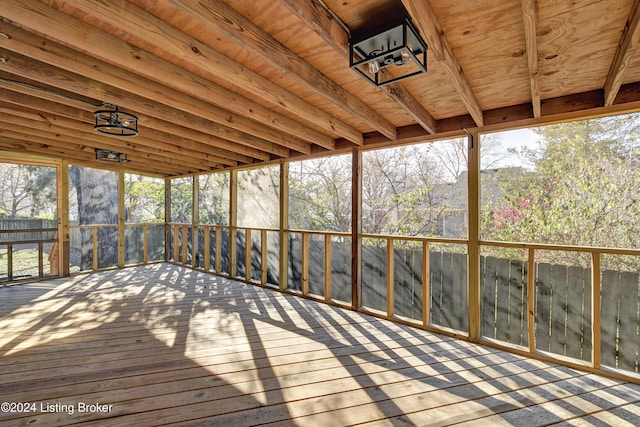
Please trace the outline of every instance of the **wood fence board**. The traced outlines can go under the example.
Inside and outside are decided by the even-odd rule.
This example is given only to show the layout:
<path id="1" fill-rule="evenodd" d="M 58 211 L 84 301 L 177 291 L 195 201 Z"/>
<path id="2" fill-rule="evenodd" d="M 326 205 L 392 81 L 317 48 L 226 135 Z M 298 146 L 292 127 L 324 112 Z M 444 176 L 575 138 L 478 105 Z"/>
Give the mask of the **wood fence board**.
<path id="1" fill-rule="evenodd" d="M 419 321 L 423 316 L 423 306 L 422 302 L 424 297 L 423 292 L 422 274 L 424 266 L 423 263 L 423 251 L 421 247 L 412 251 L 412 264 L 414 267 L 414 271 L 412 285 L 414 299 L 414 315 L 411 317 Z"/>
<path id="2" fill-rule="evenodd" d="M 508 282 L 509 284 L 509 314 L 507 327 L 508 329 L 508 335 L 507 342 L 519 345 L 528 345 L 526 306 L 527 298 L 526 292 L 527 282 L 527 263 L 520 260 L 510 260 L 510 274 Z"/>
<path id="3" fill-rule="evenodd" d="M 536 286 L 536 305 L 535 311 L 536 323 L 535 331 L 536 339 L 536 349 L 544 351 L 549 351 L 550 347 L 550 337 L 551 295 L 552 290 L 551 283 L 551 265 L 544 263 L 537 263 Z"/>
<path id="4" fill-rule="evenodd" d="M 443 288 L 443 281 L 442 272 L 443 268 L 442 253 L 440 252 L 430 251 L 430 278 L 431 300 L 431 316 L 430 323 L 438 325 L 444 325 L 444 312 L 442 300 Z"/>
<path id="5" fill-rule="evenodd" d="M 393 252 L 393 264 L 394 262 L 393 274 L 394 314 L 401 316 L 410 317 L 412 305 L 412 274 L 411 270 L 410 259 L 406 259 L 410 256 L 410 251 L 402 248 L 394 247 Z"/>
<path id="6" fill-rule="evenodd" d="M 496 339 L 506 342 L 509 342 L 509 332 L 508 328 L 509 318 L 510 317 L 509 312 L 510 307 L 509 304 L 510 289 L 511 285 L 510 280 L 510 270 L 509 272 L 510 263 L 508 259 L 502 258 L 495 259 L 496 265 L 496 294 L 497 292 L 496 321 L 497 325 L 496 332 Z"/>
<path id="7" fill-rule="evenodd" d="M 221 272 L 224 273 L 229 274 L 230 270 L 230 259 L 229 255 L 230 241 L 230 233 L 228 229 L 221 229 Z"/>
<path id="8" fill-rule="evenodd" d="M 578 266 L 570 266 L 568 269 L 567 282 L 568 280 L 567 293 L 567 326 L 566 355 L 572 357 L 585 360 L 590 360 L 591 356 L 591 348 L 586 348 L 583 338 L 590 333 L 591 313 L 586 310 L 585 298 L 591 294 L 591 289 L 590 278 L 584 273 L 591 271 Z"/>
<path id="9" fill-rule="evenodd" d="M 483 257 L 481 260 L 481 279 L 483 283 L 482 310 L 482 335 L 491 338 L 495 338 L 496 334 L 496 323 L 495 319 L 496 309 L 496 303 L 495 299 L 496 295 L 496 257 Z"/>
<path id="10" fill-rule="evenodd" d="M 619 297 L 620 301 L 619 306 L 618 320 L 619 329 L 618 334 L 619 346 L 618 368 L 628 370 L 636 373 L 638 369 L 637 360 L 638 362 L 638 345 L 640 338 L 638 328 L 640 321 L 638 313 L 638 306 L 639 282 L 638 273 L 632 272 L 621 272 L 620 275 Z"/>
<path id="11" fill-rule="evenodd" d="M 615 368 L 617 359 L 617 347 L 616 342 L 618 315 L 619 277 L 619 273 L 615 271 L 605 270 L 602 274 L 601 303 L 601 364 Z"/>
<path id="12" fill-rule="evenodd" d="M 363 306 L 378 310 L 386 311 L 386 302 L 387 298 L 386 289 L 386 273 L 387 269 L 386 252 L 386 244 L 383 248 L 371 245 L 363 245 L 362 250 L 362 302 Z"/>
<path id="13" fill-rule="evenodd" d="M 348 302 L 352 302 L 351 289 L 351 260 L 352 252 L 350 243 L 338 242 L 332 242 L 331 247 L 331 282 L 332 298 L 342 301 Z"/>
<path id="14" fill-rule="evenodd" d="M 583 276 L 585 284 L 588 284 L 588 293 L 586 290 L 584 297 L 584 310 L 586 318 L 590 320 L 585 326 L 583 338 L 583 353 L 585 356 L 585 360 L 590 360 L 593 347 L 592 333 L 593 334 L 591 321 L 592 317 L 593 293 L 592 270 L 589 268 L 584 270 Z"/>
<path id="15" fill-rule="evenodd" d="M 550 351 L 560 355 L 565 354 L 566 340 L 567 316 L 567 268 L 562 265 L 551 265 L 552 280 L 551 284 L 552 288 L 551 299 L 551 317 L 550 340 Z"/>
<path id="16" fill-rule="evenodd" d="M 236 230 L 235 236 L 236 240 L 236 277 L 245 277 L 246 273 L 246 267 L 245 263 L 247 246 L 246 235 L 246 230 Z"/>
<path id="17" fill-rule="evenodd" d="M 324 241 L 313 237 L 316 237 L 311 234 L 309 244 L 309 269 L 308 273 L 309 281 L 309 292 L 316 295 L 324 296 L 324 279 L 325 281 L 324 262 L 325 255 L 324 246 Z"/>
<path id="18" fill-rule="evenodd" d="M 442 254 L 442 269 L 441 273 L 442 281 L 442 292 L 441 296 L 442 312 L 442 326 L 454 328 L 456 315 L 454 303 L 454 298 L 452 294 L 454 293 L 454 273 L 453 254 L 444 252 Z"/>
<path id="19" fill-rule="evenodd" d="M 455 314 L 452 326 L 455 330 L 468 331 L 468 285 L 467 268 L 468 260 L 466 254 L 452 253 L 452 284 L 451 288 L 452 296 L 452 301 L 451 310 Z"/>

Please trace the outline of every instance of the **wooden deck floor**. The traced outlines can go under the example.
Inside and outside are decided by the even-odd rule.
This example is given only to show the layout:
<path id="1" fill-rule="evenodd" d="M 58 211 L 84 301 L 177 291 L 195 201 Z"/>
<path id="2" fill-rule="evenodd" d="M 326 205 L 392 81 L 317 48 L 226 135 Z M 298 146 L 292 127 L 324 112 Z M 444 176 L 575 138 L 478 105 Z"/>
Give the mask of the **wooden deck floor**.
<path id="1" fill-rule="evenodd" d="M 104 426 L 184 425 L 217 425 L 236 426 L 265 424 L 310 426 L 369 425 L 616 425 L 640 425 L 640 386 L 591 375 L 437 335 L 353 312 L 167 264 L 147 266 L 38 283 L 0 288 L 0 400 L 26 412 L 7 412 L 3 403 L 0 425 L 55 426 L 73 424 Z"/>

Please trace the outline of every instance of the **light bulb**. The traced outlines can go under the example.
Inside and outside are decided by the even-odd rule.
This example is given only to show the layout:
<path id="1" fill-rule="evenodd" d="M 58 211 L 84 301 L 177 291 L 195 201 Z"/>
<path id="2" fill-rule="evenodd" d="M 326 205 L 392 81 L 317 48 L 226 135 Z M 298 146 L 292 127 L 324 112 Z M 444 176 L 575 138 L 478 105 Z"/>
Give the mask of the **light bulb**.
<path id="1" fill-rule="evenodd" d="M 408 63 L 409 59 L 409 53 L 406 51 L 408 50 L 402 50 L 401 55 L 401 64 L 403 65 Z"/>
<path id="2" fill-rule="evenodd" d="M 373 61 L 368 64 L 369 68 L 369 72 L 374 75 L 379 72 L 380 67 L 377 61 Z"/>

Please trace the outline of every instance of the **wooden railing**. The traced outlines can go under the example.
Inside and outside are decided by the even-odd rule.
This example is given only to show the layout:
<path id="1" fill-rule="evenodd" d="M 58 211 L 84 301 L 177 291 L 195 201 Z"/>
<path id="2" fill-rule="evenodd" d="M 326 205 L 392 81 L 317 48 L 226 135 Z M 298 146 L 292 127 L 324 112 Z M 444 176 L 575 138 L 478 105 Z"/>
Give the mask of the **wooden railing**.
<path id="1" fill-rule="evenodd" d="M 55 235 L 57 228 L 26 228 L 24 229 L 0 229 L 0 236 L 3 236 L 0 242 L 0 259 L 5 258 L 6 262 L 0 263 L 0 283 L 5 283 L 14 282 L 22 280 L 33 280 L 34 277 L 41 278 L 52 275 L 58 275 L 58 259 L 53 249 L 57 241 L 56 237 L 43 239 L 32 238 L 38 235 L 49 234 Z M 14 252 L 21 249 L 33 251 L 35 246 L 36 255 L 36 264 L 24 266 L 21 270 L 15 268 Z M 45 268 L 45 245 L 50 244 L 48 257 L 49 265 L 49 269 Z"/>
<path id="2" fill-rule="evenodd" d="M 521 347 L 531 354 L 543 354 L 561 358 L 568 358 L 596 369 L 619 369 L 629 372 L 640 373 L 640 275 L 637 271 L 622 271 L 612 268 L 603 269 L 602 256 L 623 256 L 640 257 L 640 250 L 609 248 L 481 241 L 481 247 L 520 249 L 527 256 L 520 260 L 486 257 L 481 262 L 482 327 L 483 339 Z M 539 261 L 538 254 L 543 251 L 584 253 L 590 260 L 590 266 L 553 264 Z"/>
<path id="3" fill-rule="evenodd" d="M 639 369 L 640 317 L 638 313 L 639 273 L 601 269 L 601 256 L 640 256 L 640 250 L 480 241 L 480 248 L 487 253 L 496 247 L 522 251 L 527 256 L 510 258 L 482 255 L 480 261 L 480 325 L 482 342 L 560 361 L 568 360 L 577 366 L 588 366 L 598 370 L 616 369 L 636 373 Z M 281 234 L 277 229 L 181 224 L 172 224 L 172 257 L 175 262 L 252 283 L 278 287 L 284 291 L 339 305 L 351 306 L 351 261 L 353 245 L 351 233 L 286 230 Z M 467 336 L 469 325 L 467 240 L 360 234 L 360 253 L 362 305 L 357 309 L 374 315 L 460 336 Z M 577 252 L 587 254 L 591 260 L 591 266 L 572 266 L 540 261 L 539 256 L 543 251 Z"/>
<path id="4" fill-rule="evenodd" d="M 143 265 L 164 260 L 164 245 L 165 223 L 126 223 L 124 227 L 124 243 L 119 245 L 119 224 L 70 225 L 70 265 L 72 273 L 104 270 L 121 266 Z M 108 252 L 111 256 L 104 256 L 103 252 Z"/>
<path id="5" fill-rule="evenodd" d="M 351 233 L 339 232 L 325 232 L 298 230 L 287 230 L 285 234 L 287 241 L 287 290 L 324 301 L 345 305 L 350 304 L 352 300 L 351 289 L 351 255 L 352 251 L 351 238 Z"/>
<path id="6" fill-rule="evenodd" d="M 398 318 L 426 326 L 433 326 L 441 329 L 452 330 L 465 335 L 468 328 L 467 299 L 467 241 L 462 239 L 431 238 L 367 234 L 361 234 L 362 266 L 362 299 L 364 308 L 382 311 L 387 318 Z"/>

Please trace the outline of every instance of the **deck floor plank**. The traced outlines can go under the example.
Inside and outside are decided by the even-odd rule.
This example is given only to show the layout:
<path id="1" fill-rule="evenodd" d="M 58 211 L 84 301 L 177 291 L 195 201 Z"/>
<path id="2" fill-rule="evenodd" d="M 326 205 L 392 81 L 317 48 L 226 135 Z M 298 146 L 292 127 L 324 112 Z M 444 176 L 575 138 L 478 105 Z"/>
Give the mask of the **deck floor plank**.
<path id="1" fill-rule="evenodd" d="M 593 424 L 636 425 L 640 417 L 640 386 L 635 385 L 473 344 L 309 300 L 167 264 L 153 265 L 0 288 L 0 402 L 34 402 L 36 413 L 0 412 L 0 425 L 190 426 L 205 425 L 251 426 L 256 425 L 505 425 L 588 425 Z M 110 412 L 79 411 L 82 402 L 111 405 Z"/>

